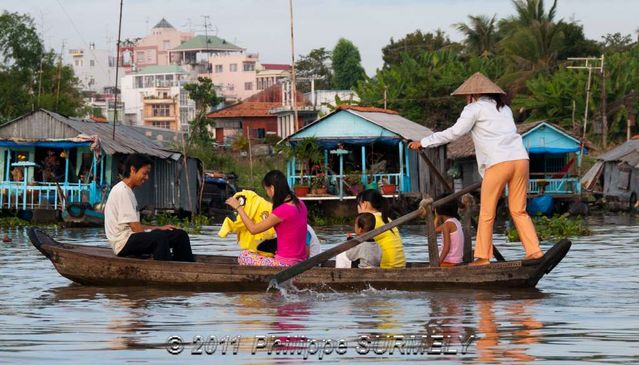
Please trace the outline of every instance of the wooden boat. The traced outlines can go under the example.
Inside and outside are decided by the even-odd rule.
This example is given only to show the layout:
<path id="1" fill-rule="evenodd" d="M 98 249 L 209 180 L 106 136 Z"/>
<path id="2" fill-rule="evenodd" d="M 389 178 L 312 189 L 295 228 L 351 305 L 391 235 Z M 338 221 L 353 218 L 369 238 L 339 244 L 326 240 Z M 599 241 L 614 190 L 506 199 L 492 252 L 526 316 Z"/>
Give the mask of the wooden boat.
<path id="1" fill-rule="evenodd" d="M 196 255 L 195 263 L 158 261 L 148 259 L 116 257 L 110 248 L 71 244 L 58 242 L 38 228 L 30 228 L 29 235 L 32 244 L 51 261 L 61 275 L 75 282 L 86 285 L 111 286 L 150 286 L 221 292 L 226 291 L 267 291 L 270 278 L 282 268 L 246 266 L 238 265 L 235 257 L 212 255 Z M 293 279 L 294 286 L 298 288 L 312 288 L 316 290 L 359 290 L 368 288 L 402 290 L 422 290 L 440 287 L 481 288 L 532 288 L 564 258 L 571 246 L 570 240 L 562 240 L 549 249 L 541 259 L 497 262 L 484 266 L 474 267 L 465 265 L 448 268 L 431 267 L 426 263 L 410 263 L 404 269 L 336 269 L 331 261 L 303 273 Z"/>

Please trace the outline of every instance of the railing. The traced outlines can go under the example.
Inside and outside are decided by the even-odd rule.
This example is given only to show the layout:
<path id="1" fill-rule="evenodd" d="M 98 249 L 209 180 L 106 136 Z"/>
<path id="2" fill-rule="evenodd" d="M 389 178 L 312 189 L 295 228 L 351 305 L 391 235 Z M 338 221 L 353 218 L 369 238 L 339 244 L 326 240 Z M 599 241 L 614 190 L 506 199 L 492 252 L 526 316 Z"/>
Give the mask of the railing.
<path id="1" fill-rule="evenodd" d="M 6 182 L 0 182 L 0 207 L 10 209 L 27 209 L 42 208 L 65 209 L 68 203 L 83 201 L 82 194 L 87 194 L 87 198 L 90 198 L 94 189 L 95 191 L 95 184 L 69 183 L 63 183 L 59 185 L 59 190 L 55 183 L 41 182 L 26 184 L 23 182 Z M 66 198 L 66 202 L 63 203 L 59 191 L 62 191 Z"/>
<path id="2" fill-rule="evenodd" d="M 529 194 L 539 194 L 543 185 L 544 187 L 544 192 L 547 194 L 577 194 L 581 192 L 581 185 L 578 177 L 568 177 L 570 178 L 554 179 L 529 179 L 529 186 L 528 190 Z"/>
<path id="3" fill-rule="evenodd" d="M 348 195 L 348 187 L 345 181 L 343 185 L 340 184 L 345 180 L 350 178 L 357 181 L 357 183 L 353 183 L 348 185 L 355 185 L 359 183 L 364 186 L 374 183 L 379 186 L 381 181 L 385 184 L 392 184 L 396 186 L 396 193 L 404 192 L 403 189 L 401 175 L 400 173 L 381 173 L 372 175 L 366 174 L 360 174 L 328 175 L 326 178 L 328 182 L 337 182 L 337 194 L 340 195 L 340 191 L 342 192 L 341 196 Z M 310 185 L 313 180 L 317 177 L 313 175 L 306 175 L 302 176 L 296 175 L 294 176 L 289 176 L 289 182 L 291 186 L 300 185 Z M 368 178 L 372 176 L 372 182 L 368 183 Z"/>

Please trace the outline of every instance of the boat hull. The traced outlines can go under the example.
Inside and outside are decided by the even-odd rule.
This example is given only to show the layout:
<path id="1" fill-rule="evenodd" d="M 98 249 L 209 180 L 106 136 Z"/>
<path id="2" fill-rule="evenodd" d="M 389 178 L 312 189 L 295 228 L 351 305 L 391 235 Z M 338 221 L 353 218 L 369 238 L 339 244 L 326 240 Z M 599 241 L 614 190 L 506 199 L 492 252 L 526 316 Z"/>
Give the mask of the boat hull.
<path id="1" fill-rule="evenodd" d="M 60 243 L 38 229 L 30 229 L 29 236 L 34 246 L 50 259 L 57 271 L 63 276 L 75 282 L 86 285 L 109 286 L 145 286 L 168 287 L 190 290 L 220 292 L 267 291 L 269 281 L 281 268 L 246 266 L 238 265 L 235 257 L 207 255 L 196 255 L 195 263 L 158 261 L 147 259 L 116 257 L 109 248 Z M 534 288 L 538 281 L 558 264 L 570 249 L 571 242 L 564 239 L 551 248 L 541 259 L 533 260 L 500 262 L 478 267 L 462 266 L 447 268 L 430 267 L 425 263 L 411 263 L 404 269 L 338 269 L 329 266 L 317 267 L 301 274 L 293 279 L 293 285 L 297 288 L 311 288 L 315 290 L 330 290 L 349 291 L 369 288 L 414 291 L 442 288 Z"/>

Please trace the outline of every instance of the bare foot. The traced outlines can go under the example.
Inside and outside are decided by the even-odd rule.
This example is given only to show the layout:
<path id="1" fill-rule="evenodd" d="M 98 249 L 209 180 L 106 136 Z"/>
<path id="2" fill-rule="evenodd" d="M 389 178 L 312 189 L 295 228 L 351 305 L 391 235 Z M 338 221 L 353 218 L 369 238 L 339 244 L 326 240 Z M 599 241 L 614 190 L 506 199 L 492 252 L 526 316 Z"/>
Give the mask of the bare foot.
<path id="1" fill-rule="evenodd" d="M 476 259 L 468 265 L 471 266 L 482 266 L 490 264 L 490 260 L 488 259 L 484 259 L 478 258 Z"/>
<path id="2" fill-rule="evenodd" d="M 530 255 L 525 256 L 524 259 L 525 260 L 532 260 L 542 258 L 544 254 L 543 253 L 542 251 L 539 251 Z"/>

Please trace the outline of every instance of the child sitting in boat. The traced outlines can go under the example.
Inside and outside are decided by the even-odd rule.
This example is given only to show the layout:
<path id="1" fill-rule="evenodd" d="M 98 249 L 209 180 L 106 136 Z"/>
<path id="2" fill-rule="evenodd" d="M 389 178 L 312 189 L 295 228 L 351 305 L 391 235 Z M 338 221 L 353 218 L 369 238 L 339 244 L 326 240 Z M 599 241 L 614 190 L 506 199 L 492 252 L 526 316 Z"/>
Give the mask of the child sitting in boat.
<path id="1" fill-rule="evenodd" d="M 382 252 L 381 262 L 380 266 L 384 269 L 397 268 L 404 268 L 406 264 L 402 241 L 398 228 L 393 228 L 374 237 Z M 383 197 L 379 191 L 374 189 L 369 189 L 359 193 L 356 200 L 357 204 L 358 213 L 372 213 L 376 220 L 374 229 L 390 222 L 387 213 L 386 203 Z"/>
<path id="2" fill-rule="evenodd" d="M 436 208 L 435 209 L 435 220 L 436 232 L 442 234 L 442 243 L 439 258 L 439 263 L 440 267 L 449 267 L 458 265 L 463 262 L 463 252 L 464 236 L 461 224 L 459 220 L 459 215 L 458 210 L 459 208 L 457 200 L 453 200 Z M 442 194 L 436 200 L 442 199 L 450 194 Z"/>
<path id="3" fill-rule="evenodd" d="M 382 253 L 380 248 L 373 238 L 360 244 L 336 256 L 336 268 L 367 268 L 380 267 Z M 376 220 L 375 216 L 371 213 L 361 213 L 356 216 L 354 227 L 355 234 L 358 235 L 371 231 L 375 228 Z"/>

